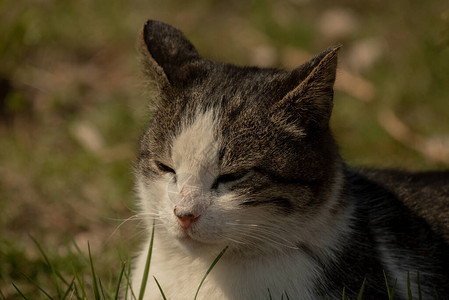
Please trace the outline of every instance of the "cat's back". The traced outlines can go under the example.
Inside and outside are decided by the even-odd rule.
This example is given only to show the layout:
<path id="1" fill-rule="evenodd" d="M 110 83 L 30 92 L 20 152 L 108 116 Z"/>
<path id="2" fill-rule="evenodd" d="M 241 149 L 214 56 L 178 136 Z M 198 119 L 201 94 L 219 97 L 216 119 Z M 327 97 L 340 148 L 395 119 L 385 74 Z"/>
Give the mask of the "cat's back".
<path id="1" fill-rule="evenodd" d="M 373 256 L 377 258 L 378 262 L 392 280 L 397 279 L 397 289 L 402 298 L 407 299 L 407 274 L 415 277 L 411 280 L 418 282 L 417 275 L 419 271 L 421 286 L 426 287 L 423 291 L 423 299 L 435 299 L 435 295 L 445 295 L 449 294 L 449 245 L 449 171 L 418 172 L 416 173 L 398 170 L 354 169 L 349 167 L 346 171 L 346 191 L 356 207 L 353 216 L 357 233 L 352 239 L 351 245 L 362 245 L 357 253 L 364 253 L 369 249 L 375 249 Z M 419 293 L 417 284 L 412 284 L 413 295 Z M 368 245 L 363 249 L 363 243 Z"/>
<path id="2" fill-rule="evenodd" d="M 386 169 L 388 170 L 364 169 L 357 169 L 358 173 L 387 191 L 414 213 L 425 220 L 437 234 L 444 238 L 449 245 L 449 170 L 443 171 L 411 172 L 400 170 Z"/>

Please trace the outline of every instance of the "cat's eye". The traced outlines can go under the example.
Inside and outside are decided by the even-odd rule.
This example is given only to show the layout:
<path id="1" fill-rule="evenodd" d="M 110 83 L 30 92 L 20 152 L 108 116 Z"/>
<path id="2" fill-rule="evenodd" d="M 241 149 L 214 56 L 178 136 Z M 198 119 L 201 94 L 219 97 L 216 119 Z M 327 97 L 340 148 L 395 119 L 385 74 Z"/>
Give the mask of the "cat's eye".
<path id="1" fill-rule="evenodd" d="M 165 173 L 169 173 L 176 174 L 175 170 L 168 166 L 160 162 L 156 161 L 155 160 L 155 164 L 159 170 Z"/>
<path id="2" fill-rule="evenodd" d="M 233 173 L 223 174 L 217 177 L 212 185 L 211 189 L 215 189 L 217 188 L 219 184 L 233 182 L 238 180 L 244 177 L 247 173 L 248 172 L 241 172 L 237 173 Z"/>

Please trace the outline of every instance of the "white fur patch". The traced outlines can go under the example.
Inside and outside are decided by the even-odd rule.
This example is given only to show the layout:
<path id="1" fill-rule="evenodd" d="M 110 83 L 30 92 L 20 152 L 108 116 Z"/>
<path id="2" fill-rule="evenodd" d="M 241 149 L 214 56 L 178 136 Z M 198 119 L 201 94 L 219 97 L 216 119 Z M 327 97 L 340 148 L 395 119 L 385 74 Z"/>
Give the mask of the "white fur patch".
<path id="1" fill-rule="evenodd" d="M 330 212 L 337 203 L 342 181 L 340 173 L 336 175 L 334 189 L 328 200 L 312 218 L 302 217 L 295 214 L 282 216 L 274 214 L 271 210 L 261 207 L 252 207 L 244 208 L 238 204 L 245 201 L 222 185 L 216 190 L 211 189 L 212 184 L 219 174 L 218 160 L 220 141 L 216 129 L 218 119 L 211 111 L 197 115 L 192 123 L 186 124 L 172 142 L 172 162 L 177 175 L 167 174 L 152 182 L 147 182 L 142 178 L 138 178 L 138 188 L 143 215 L 148 215 L 148 228 L 151 229 L 152 218 L 156 220 L 154 247 L 149 280 L 145 294 L 145 299 L 161 299 L 158 289 L 151 276 L 156 276 L 168 299 L 193 299 L 199 283 L 216 256 L 225 246 L 229 246 L 228 250 L 209 275 L 200 291 L 199 299 L 269 299 L 269 289 L 273 299 L 280 299 L 283 295 L 293 299 L 320 299 L 315 283 L 322 272 L 321 266 L 317 261 L 297 247 L 297 242 L 305 242 L 313 248 L 324 263 L 332 258 L 334 250 L 340 247 L 340 233 L 350 232 L 349 221 L 352 209 L 348 208 L 345 213 L 338 216 L 331 216 Z M 149 244 L 147 240 L 135 264 L 132 283 L 136 295 L 139 291 Z M 186 230 L 181 228 L 174 213 L 174 206 L 201 216 Z"/>
<path id="2" fill-rule="evenodd" d="M 208 111 L 202 114 L 198 114 L 195 120 L 192 124 L 185 124 L 179 135 L 173 140 L 172 155 L 173 163 L 177 174 L 182 174 L 186 173 L 198 178 L 202 179 L 196 183 L 208 186 L 212 184 L 211 177 L 217 176 L 218 168 L 218 158 L 219 144 L 216 133 L 216 128 L 218 120 L 212 111 Z M 205 179 L 210 181 L 206 183 Z"/>
<path id="3" fill-rule="evenodd" d="M 314 290 L 313 282 L 319 275 L 320 269 L 313 260 L 299 252 L 290 251 L 282 255 L 246 258 L 242 260 L 234 253 L 226 253 L 208 276 L 199 293 L 198 299 L 268 299 L 270 293 L 273 299 L 281 299 L 282 295 L 288 295 L 290 299 L 321 299 L 318 295 L 318 291 Z M 166 240 L 163 236 L 156 236 L 150 273 L 157 278 L 168 299 L 193 299 L 201 279 L 219 251 L 212 252 L 198 256 L 194 252 L 189 255 L 170 245 L 171 241 Z M 144 299 L 161 299 L 158 288 L 152 279 L 149 280 Z M 134 276 L 143 271 L 147 249 L 144 249 L 138 259 L 137 264 L 138 268 L 134 270 Z M 134 277 L 133 282 L 135 287 L 140 288 L 140 277 Z"/>

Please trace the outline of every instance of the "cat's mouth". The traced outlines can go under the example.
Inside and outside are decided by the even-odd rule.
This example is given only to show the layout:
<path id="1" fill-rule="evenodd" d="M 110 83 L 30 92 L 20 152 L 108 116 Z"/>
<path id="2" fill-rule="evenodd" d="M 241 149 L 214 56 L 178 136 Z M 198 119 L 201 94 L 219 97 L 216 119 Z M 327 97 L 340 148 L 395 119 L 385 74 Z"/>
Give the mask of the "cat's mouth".
<path id="1" fill-rule="evenodd" d="M 207 239 L 201 236 L 201 235 L 196 228 L 189 228 L 185 229 L 179 226 L 177 231 L 177 238 L 182 242 L 196 244 L 210 245 L 215 243 L 214 241 Z"/>
<path id="2" fill-rule="evenodd" d="M 187 228 L 183 228 L 181 225 L 177 224 L 176 227 L 176 236 L 180 241 L 193 242 L 199 242 L 192 231 L 192 229 L 191 227 Z"/>

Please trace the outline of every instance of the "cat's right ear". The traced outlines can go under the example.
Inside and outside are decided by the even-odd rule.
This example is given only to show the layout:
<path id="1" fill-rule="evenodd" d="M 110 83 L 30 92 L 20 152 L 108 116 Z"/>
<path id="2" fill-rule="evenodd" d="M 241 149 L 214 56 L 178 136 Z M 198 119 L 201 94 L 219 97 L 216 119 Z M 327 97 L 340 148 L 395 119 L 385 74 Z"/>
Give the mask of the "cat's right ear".
<path id="1" fill-rule="evenodd" d="M 170 88 L 169 87 L 184 79 L 187 72 L 183 67 L 202 58 L 198 54 L 194 47 L 181 31 L 169 25 L 159 21 L 152 20 L 148 20 L 144 26 L 141 34 L 143 59 L 146 74 L 150 77 L 150 79 L 156 82 L 160 89 Z"/>
<path id="2" fill-rule="evenodd" d="M 333 86 L 336 78 L 337 60 L 337 55 L 341 46 L 334 46 L 324 51 L 312 59 L 290 73 L 290 80 L 294 82 L 300 82 L 291 90 L 274 106 L 274 109 L 281 110 L 289 110 L 292 115 L 298 120 L 302 127 L 306 126 L 308 127 L 312 126 L 316 128 L 328 128 L 329 122 L 331 115 L 333 103 Z"/>

